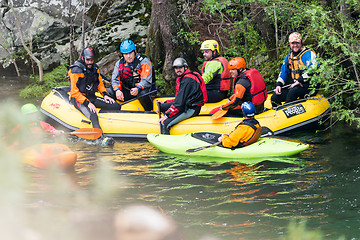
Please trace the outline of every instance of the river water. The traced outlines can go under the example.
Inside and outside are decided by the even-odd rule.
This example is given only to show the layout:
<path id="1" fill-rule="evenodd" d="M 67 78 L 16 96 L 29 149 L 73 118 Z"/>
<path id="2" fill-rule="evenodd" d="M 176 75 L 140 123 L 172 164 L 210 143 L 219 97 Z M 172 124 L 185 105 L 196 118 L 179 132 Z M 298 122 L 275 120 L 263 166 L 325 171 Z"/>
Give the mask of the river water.
<path id="1" fill-rule="evenodd" d="M 116 211 L 127 205 L 137 204 L 146 205 L 158 210 L 174 219 L 185 239 L 205 239 L 205 236 L 211 236 L 215 239 L 280 239 L 289 233 L 289 222 L 295 222 L 299 227 L 305 224 L 307 231 L 319 231 L 323 239 L 337 239 L 343 236 L 347 239 L 360 239 L 360 163 L 360 134 L 354 129 L 338 124 L 325 131 L 309 131 L 279 136 L 284 139 L 298 140 L 310 144 L 310 148 L 297 156 L 243 161 L 214 158 L 170 155 L 160 152 L 145 140 L 117 139 L 114 147 L 101 147 L 82 140 L 70 139 L 60 140 L 78 154 L 78 160 L 73 171 L 56 173 L 58 182 L 70 180 L 70 187 L 58 192 L 55 199 L 46 171 L 28 167 L 25 171 L 29 177 L 23 197 L 25 207 L 23 211 L 33 211 L 53 206 L 57 209 L 72 211 L 82 208 L 85 203 L 92 202 L 90 209 L 104 209 L 110 212 Z M 9 81 L 0 80 L 1 100 L 16 95 L 21 86 L 19 82 L 12 80 L 12 86 L 3 92 Z M 102 184 L 111 190 L 102 190 L 100 194 L 96 187 Z M 47 227 L 48 234 L 58 234 L 53 228 Z M 107 172 L 106 168 L 104 163 L 110 164 L 111 171 Z M 306 234 L 298 227 L 296 234 Z M 15 97 L 14 101 L 26 102 Z M 72 200 L 63 205 L 60 200 L 68 201 Z M 31 100 L 36 104 L 40 100 Z M 109 230 L 103 229 L 104 234 Z M 111 191 L 112 186 L 116 191 Z"/>

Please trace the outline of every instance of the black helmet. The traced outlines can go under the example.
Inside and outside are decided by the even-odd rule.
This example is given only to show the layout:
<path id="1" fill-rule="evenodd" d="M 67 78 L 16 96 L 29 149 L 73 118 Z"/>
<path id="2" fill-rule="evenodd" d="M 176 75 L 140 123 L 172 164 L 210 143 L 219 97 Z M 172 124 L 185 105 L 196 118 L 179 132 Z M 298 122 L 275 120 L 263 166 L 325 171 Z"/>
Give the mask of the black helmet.
<path id="1" fill-rule="evenodd" d="M 173 63 L 172 67 L 174 68 L 175 67 L 188 67 L 188 65 L 185 59 L 183 58 L 176 58 Z"/>
<path id="2" fill-rule="evenodd" d="M 92 47 L 88 47 L 84 49 L 82 53 L 82 57 L 84 57 L 84 59 L 95 59 L 96 55 L 95 56 L 95 52 Z"/>

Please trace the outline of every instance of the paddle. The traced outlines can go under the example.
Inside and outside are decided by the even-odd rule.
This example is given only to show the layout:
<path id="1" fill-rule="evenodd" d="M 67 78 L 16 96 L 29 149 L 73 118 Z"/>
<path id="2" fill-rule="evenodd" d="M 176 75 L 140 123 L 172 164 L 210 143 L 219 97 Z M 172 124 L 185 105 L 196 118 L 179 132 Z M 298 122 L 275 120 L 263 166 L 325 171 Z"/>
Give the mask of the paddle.
<path id="1" fill-rule="evenodd" d="M 222 143 L 220 142 L 216 142 L 216 143 L 206 146 L 195 148 L 191 149 L 187 149 L 186 152 L 188 153 L 192 153 L 206 149 L 212 147 L 216 146 Z"/>
<path id="2" fill-rule="evenodd" d="M 67 133 L 67 134 L 74 135 L 75 135 L 81 138 L 90 140 L 94 140 L 99 138 L 102 134 L 102 130 L 97 128 L 80 128 L 75 131 Z"/>
<path id="3" fill-rule="evenodd" d="M 293 84 L 290 84 L 286 85 L 280 88 L 282 89 L 283 88 L 287 88 L 291 86 Z M 276 89 L 274 89 L 272 90 L 267 92 L 269 95 L 269 93 L 273 93 Z"/>
<path id="4" fill-rule="evenodd" d="M 151 91 L 143 95 L 139 96 L 137 96 L 137 97 L 124 102 L 119 105 L 121 106 L 128 103 L 136 100 L 141 98 L 145 96 L 147 96 L 156 92 L 158 91 L 156 90 L 152 90 L 154 91 Z"/>
<path id="5" fill-rule="evenodd" d="M 228 110 L 219 109 L 219 110 L 214 113 L 211 117 L 212 120 L 215 120 L 220 118 L 224 116 L 228 111 Z"/>
<path id="6" fill-rule="evenodd" d="M 212 147 L 216 146 L 222 143 L 220 142 L 216 142 L 216 143 L 206 146 L 190 149 L 187 149 L 186 152 L 188 153 L 192 153 L 206 149 Z M 267 127 L 263 126 L 265 127 L 262 127 L 262 135 L 260 137 L 272 136 L 274 134 L 272 130 Z"/>

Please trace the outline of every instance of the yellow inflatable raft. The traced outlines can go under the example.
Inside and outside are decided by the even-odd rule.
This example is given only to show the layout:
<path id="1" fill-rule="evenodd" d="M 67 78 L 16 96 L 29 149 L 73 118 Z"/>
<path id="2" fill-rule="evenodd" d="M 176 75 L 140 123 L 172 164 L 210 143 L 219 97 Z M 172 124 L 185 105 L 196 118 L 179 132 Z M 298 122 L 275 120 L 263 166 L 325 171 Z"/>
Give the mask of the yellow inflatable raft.
<path id="1" fill-rule="evenodd" d="M 279 134 L 311 124 L 316 125 L 321 118 L 328 113 L 330 106 L 326 98 L 320 95 L 315 96 L 300 100 L 281 106 L 276 109 L 271 109 L 270 94 L 265 104 L 267 110 L 255 116 L 262 126 L 266 126 L 273 131 L 275 135 Z M 145 138 L 148 133 L 160 133 L 160 126 L 158 122 L 159 116 L 156 112 L 145 112 L 137 99 L 122 106 L 122 111 L 106 111 L 98 109 L 99 120 L 103 131 L 107 136 L 114 137 L 128 137 Z M 52 90 L 43 100 L 41 106 L 41 112 L 57 122 L 71 130 L 75 130 L 79 128 L 88 128 L 92 126 L 90 120 L 77 110 L 74 106 L 69 103 L 68 87 L 63 87 Z M 223 102 L 206 104 L 202 108 L 200 115 L 183 121 L 171 128 L 170 134 L 175 135 L 179 135 L 194 132 L 204 131 L 222 133 L 230 133 L 242 119 L 238 117 L 223 117 L 214 121 L 208 113 L 214 108 L 226 102 L 226 99 Z M 154 101 L 154 109 L 157 109 L 155 100 L 165 100 L 157 97 Z"/>

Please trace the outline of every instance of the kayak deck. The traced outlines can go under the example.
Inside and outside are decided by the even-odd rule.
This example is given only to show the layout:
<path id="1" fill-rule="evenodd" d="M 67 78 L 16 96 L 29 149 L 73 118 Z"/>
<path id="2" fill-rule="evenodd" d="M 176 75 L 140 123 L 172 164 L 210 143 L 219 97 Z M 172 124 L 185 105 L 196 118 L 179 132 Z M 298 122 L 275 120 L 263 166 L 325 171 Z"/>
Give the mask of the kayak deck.
<path id="1" fill-rule="evenodd" d="M 307 149 L 310 145 L 274 138 L 260 138 L 257 142 L 242 148 L 231 149 L 219 146 L 212 147 L 199 151 L 191 153 L 187 153 L 185 150 L 206 146 L 211 144 L 190 136 L 192 134 L 178 135 L 148 134 L 147 138 L 150 143 L 161 151 L 166 153 L 184 155 L 192 155 L 213 157 L 226 158 L 255 158 L 270 157 L 289 156 L 297 154 Z"/>

